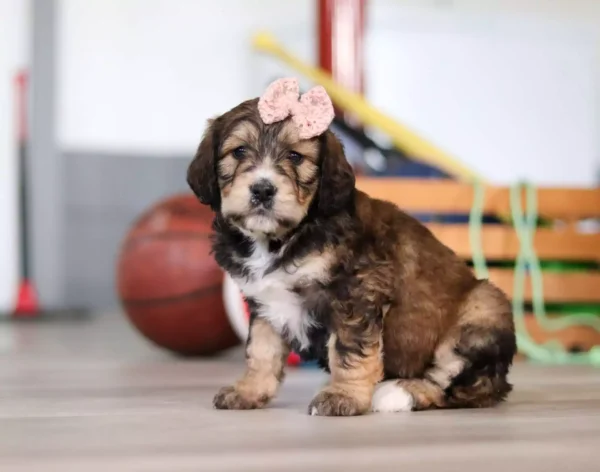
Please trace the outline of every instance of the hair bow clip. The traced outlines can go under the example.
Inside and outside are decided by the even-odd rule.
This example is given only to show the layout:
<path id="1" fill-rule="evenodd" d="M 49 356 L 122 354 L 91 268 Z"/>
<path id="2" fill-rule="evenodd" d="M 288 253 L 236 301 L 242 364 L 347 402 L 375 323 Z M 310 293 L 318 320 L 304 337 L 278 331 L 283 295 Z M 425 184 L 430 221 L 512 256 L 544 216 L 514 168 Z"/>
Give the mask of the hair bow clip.
<path id="1" fill-rule="evenodd" d="M 289 117 L 298 129 L 300 139 L 308 139 L 319 135 L 325 132 L 333 120 L 335 114 L 332 102 L 325 89 L 321 86 L 316 86 L 300 96 L 298 80 L 294 78 L 282 78 L 271 83 L 258 101 L 258 108 L 261 119 L 265 124 L 269 124 L 281 121 Z"/>

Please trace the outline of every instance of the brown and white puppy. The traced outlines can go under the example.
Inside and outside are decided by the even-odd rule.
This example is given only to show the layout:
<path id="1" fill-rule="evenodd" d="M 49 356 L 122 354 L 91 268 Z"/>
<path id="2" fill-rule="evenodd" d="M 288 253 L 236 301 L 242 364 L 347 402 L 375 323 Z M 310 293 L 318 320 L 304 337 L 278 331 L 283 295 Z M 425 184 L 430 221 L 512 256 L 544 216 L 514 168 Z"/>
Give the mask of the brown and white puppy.
<path id="1" fill-rule="evenodd" d="M 329 384 L 310 402 L 309 414 L 340 416 L 364 414 L 370 410 L 384 412 L 463 407 L 488 407 L 503 401 L 512 388 L 507 377 L 516 349 L 511 307 L 505 295 L 490 282 L 476 279 L 469 267 L 416 220 L 388 202 L 376 200 L 355 189 L 355 179 L 339 141 L 330 130 L 312 139 L 302 140 L 290 119 L 267 125 L 260 120 L 256 99 L 244 102 L 210 122 L 188 171 L 188 183 L 201 201 L 216 210 L 214 253 L 219 264 L 234 278 L 247 299 L 251 313 L 250 333 L 246 348 L 247 370 L 240 380 L 216 393 L 213 406 L 220 409 L 248 409 L 264 407 L 275 395 L 284 376 L 285 361 L 291 347 L 307 358 L 315 358 L 332 375 Z"/>

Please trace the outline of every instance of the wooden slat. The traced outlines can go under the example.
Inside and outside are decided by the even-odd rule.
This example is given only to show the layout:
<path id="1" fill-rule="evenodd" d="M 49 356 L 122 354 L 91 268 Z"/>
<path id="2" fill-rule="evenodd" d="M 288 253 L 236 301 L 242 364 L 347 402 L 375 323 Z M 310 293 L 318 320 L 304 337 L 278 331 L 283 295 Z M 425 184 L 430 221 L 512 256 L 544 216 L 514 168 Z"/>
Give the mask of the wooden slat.
<path id="1" fill-rule="evenodd" d="M 600 233 L 577 233 L 571 230 L 558 230 L 542 228 L 537 230 L 534 236 L 534 245 L 537 255 L 542 259 L 582 261 L 600 261 Z M 519 253 L 520 245 L 516 232 L 513 227 L 500 225 L 484 225 L 482 229 L 481 238 L 482 247 L 487 259 L 504 260 L 514 260 Z M 438 239 L 457 253 L 460 257 L 467 258 L 472 257 L 468 225 L 458 224 L 444 224 L 430 223 L 426 224 Z"/>
<path id="2" fill-rule="evenodd" d="M 558 340 L 566 349 L 577 348 L 586 351 L 597 345 L 600 345 L 600 332 L 591 327 L 583 326 L 573 326 L 562 330 L 554 331 L 544 331 L 531 313 L 525 318 L 525 324 L 529 334 L 537 344 L 541 344 L 551 340 Z"/>
<path id="3" fill-rule="evenodd" d="M 357 178 L 357 188 L 373 197 L 393 202 L 406 211 L 417 213 L 468 213 L 473 204 L 473 188 L 470 184 L 448 180 L 386 178 Z M 544 217 L 571 220 L 600 216 L 600 188 L 544 188 L 537 188 L 538 213 Z M 486 187 L 484 211 L 491 214 L 510 215 L 509 189 L 505 187 Z"/>
<path id="4" fill-rule="evenodd" d="M 600 272 L 580 272 L 560 273 L 544 271 L 543 278 L 544 298 L 546 302 L 555 303 L 581 302 L 582 303 L 600 303 Z M 509 269 L 490 269 L 490 280 L 503 290 L 511 297 L 513 293 L 514 273 Z M 531 301 L 531 285 L 529 277 L 526 277 L 525 284 L 525 298 Z"/>

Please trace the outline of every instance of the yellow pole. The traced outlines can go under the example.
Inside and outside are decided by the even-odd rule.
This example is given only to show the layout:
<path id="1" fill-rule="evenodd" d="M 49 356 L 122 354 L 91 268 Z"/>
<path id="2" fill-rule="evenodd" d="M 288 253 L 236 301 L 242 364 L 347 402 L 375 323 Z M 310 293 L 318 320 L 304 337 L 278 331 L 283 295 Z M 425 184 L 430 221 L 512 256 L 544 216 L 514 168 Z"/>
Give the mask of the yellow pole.
<path id="1" fill-rule="evenodd" d="M 350 111 L 360 119 L 364 124 L 376 127 L 387 134 L 392 140 L 396 146 L 404 150 L 415 158 L 440 168 L 457 178 L 470 181 L 474 179 L 484 181 L 485 179 L 456 159 L 424 139 L 411 130 L 395 121 L 369 104 L 361 95 L 351 92 L 339 85 L 326 73 L 305 63 L 284 49 L 271 34 L 263 32 L 254 36 L 253 44 L 256 49 L 270 54 L 277 57 L 288 65 L 313 81 L 322 85 L 336 104 Z"/>

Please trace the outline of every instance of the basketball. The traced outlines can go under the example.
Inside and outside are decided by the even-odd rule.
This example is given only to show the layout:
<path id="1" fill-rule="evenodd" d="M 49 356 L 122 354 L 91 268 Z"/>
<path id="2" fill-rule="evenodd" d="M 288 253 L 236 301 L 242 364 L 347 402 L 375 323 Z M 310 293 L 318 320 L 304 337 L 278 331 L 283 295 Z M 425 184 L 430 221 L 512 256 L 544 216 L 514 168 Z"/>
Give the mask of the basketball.
<path id="1" fill-rule="evenodd" d="M 214 216 L 209 208 L 199 203 L 193 195 L 177 195 L 160 202 L 142 214 L 134 223 L 123 241 L 117 264 L 117 289 L 119 298 L 128 319 L 139 332 L 156 345 L 182 355 L 209 355 L 236 345 L 240 340 L 230 323 L 223 304 L 223 273 L 210 253 L 211 224 Z"/>

